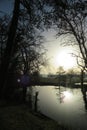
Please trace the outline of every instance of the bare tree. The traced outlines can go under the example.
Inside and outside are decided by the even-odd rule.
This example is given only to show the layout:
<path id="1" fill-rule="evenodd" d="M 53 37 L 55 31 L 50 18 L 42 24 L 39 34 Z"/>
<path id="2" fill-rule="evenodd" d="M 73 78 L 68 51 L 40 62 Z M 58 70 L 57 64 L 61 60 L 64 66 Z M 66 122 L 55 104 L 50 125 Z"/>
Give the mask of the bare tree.
<path id="1" fill-rule="evenodd" d="M 5 15 L 1 17 L 0 18 L 0 65 L 1 65 L 3 57 L 4 52 L 6 45 L 7 37 L 8 29 L 7 31 L 9 20 L 9 16 Z"/>
<path id="2" fill-rule="evenodd" d="M 60 0 L 62 1 L 54 0 L 50 0 L 45 2 L 48 3 L 48 5 L 51 9 L 49 13 L 48 11 L 46 15 L 46 20 L 47 18 L 49 19 L 47 23 L 50 23 L 50 19 L 53 21 L 51 22 L 55 29 L 56 29 L 57 33 L 57 37 L 61 36 L 61 35 L 73 38 L 73 42 L 67 43 L 65 44 L 68 45 L 72 45 L 76 46 L 77 45 L 79 49 L 81 56 L 82 61 L 83 59 L 83 64 L 80 64 L 78 58 L 79 60 L 79 56 L 77 56 L 78 66 L 79 64 L 82 69 L 82 71 L 81 72 L 85 70 L 87 71 L 87 23 L 86 25 L 87 21 L 87 1 L 83 0 Z"/>
<path id="3" fill-rule="evenodd" d="M 40 28 L 42 25 L 40 26 L 41 19 L 39 18 L 42 17 L 41 12 L 41 6 L 42 6 L 40 1 L 38 2 L 34 1 L 36 0 L 31 1 L 25 0 L 15 0 L 14 6 L 13 15 L 10 22 L 8 31 L 7 38 L 5 44 L 5 46 L 3 54 L 2 61 L 0 64 L 0 73 L 2 78 L 0 80 L 0 90 L 2 96 L 4 91 L 5 91 L 6 86 L 5 83 L 6 83 L 9 71 L 16 66 L 22 63 L 23 66 L 24 64 L 24 71 L 31 71 L 32 69 L 32 73 L 35 69 L 38 69 L 39 71 L 39 66 L 44 63 L 41 57 L 44 53 L 44 52 L 39 53 L 41 52 L 38 50 L 41 50 L 41 46 L 42 40 L 41 42 L 42 37 L 40 35 L 36 35 L 38 34 L 36 30 L 36 28 Z M 19 61 L 20 57 L 22 58 L 21 62 Z M 1 45 L 1 52 L 2 50 L 2 43 Z M 20 4 L 22 5 L 20 8 Z M 1 40 L 3 41 L 2 38 Z M 25 18 L 24 16 L 25 14 Z M 20 53 L 21 51 L 21 55 Z"/>
<path id="4" fill-rule="evenodd" d="M 83 59 L 84 59 L 84 65 L 87 66 L 86 63 L 87 65 L 87 44 L 86 46 L 87 42 L 87 23 L 86 25 L 87 21 L 87 2 L 84 0 L 60 0 L 62 1 L 54 0 L 50 0 L 45 2 L 47 3 L 49 8 L 51 8 L 46 14 L 47 24 L 50 23 L 51 20 L 53 22 L 51 22 L 52 24 L 54 28 L 55 28 L 57 32 L 57 36 L 60 37 L 58 36 L 64 35 L 70 37 L 68 36 L 72 36 L 73 40 L 75 42 L 70 43 L 70 45 L 76 45 L 78 46 Z M 69 45 L 67 42 L 66 45 Z"/>
<path id="5" fill-rule="evenodd" d="M 55 9 L 54 7 L 55 13 L 55 19 L 58 19 L 54 21 L 57 21 L 55 22 L 59 30 L 58 31 L 58 35 L 64 35 L 62 34 L 69 35 L 73 35 L 73 37 L 75 40 L 74 45 L 78 45 L 80 51 L 82 55 L 82 57 L 84 60 L 85 67 L 86 65 L 87 67 L 86 63 L 87 65 L 87 44 L 86 46 L 87 42 L 87 28 L 86 30 L 87 26 L 86 24 L 87 20 L 87 5 L 86 1 L 81 0 L 75 1 L 77 0 L 70 0 L 72 1 L 67 0 L 63 0 L 60 2 L 59 2 L 55 0 Z"/>
<path id="6" fill-rule="evenodd" d="M 2 78 L 0 80 L 0 88 L 1 90 L 0 89 L 1 95 L 3 95 L 5 84 L 7 78 L 9 65 L 12 53 L 13 53 L 14 42 L 16 33 L 16 29 L 17 27 L 19 14 L 20 0 L 16 1 L 18 0 L 15 0 L 14 8 L 13 15 L 10 26 L 8 34 L 8 37 L 6 46 L 3 58 L 0 68 L 0 72 L 2 72 L 0 74 Z"/>
<path id="7" fill-rule="evenodd" d="M 63 67 L 64 66 L 59 66 L 59 68 L 57 70 L 57 75 L 59 87 L 61 87 L 59 86 L 65 84 L 65 78 L 64 73 L 65 75 L 65 71 Z"/>

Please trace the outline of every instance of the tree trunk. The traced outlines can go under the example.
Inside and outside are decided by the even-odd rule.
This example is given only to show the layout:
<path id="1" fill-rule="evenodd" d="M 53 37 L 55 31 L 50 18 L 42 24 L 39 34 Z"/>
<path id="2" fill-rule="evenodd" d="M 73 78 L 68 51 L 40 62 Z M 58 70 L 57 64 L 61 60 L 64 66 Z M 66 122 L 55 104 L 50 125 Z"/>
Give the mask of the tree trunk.
<path id="1" fill-rule="evenodd" d="M 19 13 L 20 5 L 20 0 L 15 0 L 14 6 L 13 15 L 10 26 L 8 34 L 8 37 L 5 51 L 3 60 L 0 67 L 0 76 L 1 74 L 0 83 L 0 96 L 3 95 L 4 92 L 6 88 L 6 82 L 8 75 L 10 62 L 11 62 L 12 55 L 14 52 L 13 53 L 14 48 L 14 44 L 15 44 L 14 40 L 15 40 L 16 33 L 18 22 Z"/>
<path id="2" fill-rule="evenodd" d="M 81 70 L 81 85 L 82 91 L 84 86 L 84 84 L 83 86 L 84 74 L 84 70 Z"/>
<path id="3" fill-rule="evenodd" d="M 27 87 L 25 86 L 23 86 L 23 100 L 24 104 L 26 101 L 26 97 Z"/>
<path id="4" fill-rule="evenodd" d="M 39 92 L 37 91 L 35 94 L 35 100 L 34 109 L 36 113 L 38 108 L 37 104 L 38 100 L 38 96 Z"/>

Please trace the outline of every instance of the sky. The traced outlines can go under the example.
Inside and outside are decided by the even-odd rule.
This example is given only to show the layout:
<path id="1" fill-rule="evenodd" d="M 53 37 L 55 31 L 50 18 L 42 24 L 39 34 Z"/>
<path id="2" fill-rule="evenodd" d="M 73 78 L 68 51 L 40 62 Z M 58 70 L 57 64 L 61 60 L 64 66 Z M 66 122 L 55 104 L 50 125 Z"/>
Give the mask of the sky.
<path id="1" fill-rule="evenodd" d="M 0 0 L 0 11 L 4 12 L 5 13 L 10 14 L 13 9 L 13 4 L 14 0 Z M 1 16 L 1 12 L 0 14 Z"/>
<path id="2" fill-rule="evenodd" d="M 48 29 L 50 30 L 43 32 L 42 36 L 43 35 L 44 35 L 46 39 L 45 43 L 44 44 L 45 48 L 48 50 L 46 56 L 47 54 L 47 59 L 49 59 L 48 62 L 48 66 L 44 68 L 41 69 L 41 73 L 47 73 L 45 74 L 52 73 L 56 73 L 59 66 L 63 66 L 66 71 L 69 69 L 71 69 L 73 67 L 75 68 L 77 66 L 76 63 L 76 59 L 72 57 L 70 53 L 74 53 L 76 50 L 77 49 L 71 46 L 65 46 L 61 45 L 62 43 L 66 41 L 67 43 L 67 38 L 63 37 L 57 38 L 56 40 L 55 34 L 56 36 L 56 31 L 52 29 Z M 14 0 L 0 0 L 0 11 L 11 14 L 11 13 L 13 10 L 13 4 Z M 1 16 L 1 12 L 0 14 Z"/>
<path id="3" fill-rule="evenodd" d="M 66 45 L 68 41 L 67 37 L 62 37 L 64 36 L 57 38 L 56 37 L 56 31 L 52 29 L 49 29 L 48 32 L 44 32 L 44 35 L 46 39 L 45 46 L 46 47 L 48 51 L 47 50 L 47 54 L 49 61 L 50 67 L 49 65 L 46 69 L 45 67 L 45 70 L 43 69 L 45 73 L 56 73 L 59 67 L 62 66 L 65 70 L 66 71 L 73 68 L 76 69 L 77 69 L 77 62 L 75 57 L 74 56 L 73 58 L 71 53 L 75 53 L 76 55 L 77 51 L 77 47 L 69 46 L 64 46 L 63 42 L 64 44 L 66 41 Z M 70 41 L 72 38 L 72 42 L 73 41 L 72 37 L 70 37 Z"/>

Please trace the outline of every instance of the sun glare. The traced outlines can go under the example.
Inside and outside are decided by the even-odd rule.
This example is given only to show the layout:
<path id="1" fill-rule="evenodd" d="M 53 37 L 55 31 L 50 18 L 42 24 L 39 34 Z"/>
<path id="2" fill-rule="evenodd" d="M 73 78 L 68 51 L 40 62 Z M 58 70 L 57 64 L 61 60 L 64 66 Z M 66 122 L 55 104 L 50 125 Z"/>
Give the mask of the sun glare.
<path id="1" fill-rule="evenodd" d="M 54 63 L 56 67 L 63 66 L 65 70 L 66 68 L 66 70 L 72 68 L 76 66 L 76 59 L 73 57 L 72 56 L 68 50 L 64 50 L 59 53 L 55 55 L 54 59 Z"/>
<path id="2" fill-rule="evenodd" d="M 72 96 L 73 96 L 71 92 L 67 91 L 63 91 L 65 92 L 62 92 L 62 98 L 63 102 L 67 101 L 71 101 Z"/>
<path id="3" fill-rule="evenodd" d="M 65 91 L 64 93 L 63 91 L 64 96 L 68 99 L 69 99 L 73 96 L 72 95 L 69 91 Z"/>

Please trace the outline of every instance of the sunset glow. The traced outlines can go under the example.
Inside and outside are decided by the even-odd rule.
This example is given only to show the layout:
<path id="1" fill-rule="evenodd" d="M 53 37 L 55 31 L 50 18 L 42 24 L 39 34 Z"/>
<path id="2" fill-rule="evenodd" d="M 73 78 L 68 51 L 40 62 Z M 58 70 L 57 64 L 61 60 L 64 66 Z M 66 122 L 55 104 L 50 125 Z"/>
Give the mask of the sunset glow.
<path id="1" fill-rule="evenodd" d="M 70 50 L 63 50 L 61 51 L 57 54 L 55 54 L 54 61 L 54 66 L 56 67 L 63 66 L 65 70 L 67 70 L 76 66 L 76 59 L 73 57 L 72 56 L 69 51 Z"/>

